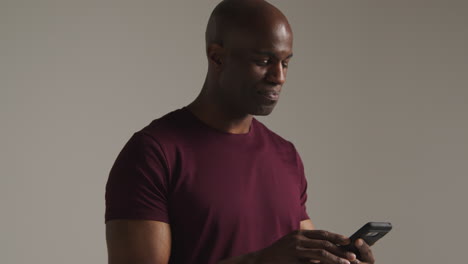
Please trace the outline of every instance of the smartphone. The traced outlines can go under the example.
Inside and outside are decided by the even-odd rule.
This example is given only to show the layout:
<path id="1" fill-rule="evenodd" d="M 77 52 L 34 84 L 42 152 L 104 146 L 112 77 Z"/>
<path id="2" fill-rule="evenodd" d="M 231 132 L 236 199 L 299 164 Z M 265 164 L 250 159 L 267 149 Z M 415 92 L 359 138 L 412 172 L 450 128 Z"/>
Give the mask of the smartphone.
<path id="1" fill-rule="evenodd" d="M 359 251 L 355 246 L 355 241 L 360 238 L 361 238 L 370 246 L 374 245 L 377 241 L 388 233 L 392 228 L 392 224 L 388 222 L 369 222 L 363 226 L 350 237 L 351 243 L 348 245 L 342 246 L 346 251 L 350 251 L 356 254 L 357 258 L 361 259 Z"/>

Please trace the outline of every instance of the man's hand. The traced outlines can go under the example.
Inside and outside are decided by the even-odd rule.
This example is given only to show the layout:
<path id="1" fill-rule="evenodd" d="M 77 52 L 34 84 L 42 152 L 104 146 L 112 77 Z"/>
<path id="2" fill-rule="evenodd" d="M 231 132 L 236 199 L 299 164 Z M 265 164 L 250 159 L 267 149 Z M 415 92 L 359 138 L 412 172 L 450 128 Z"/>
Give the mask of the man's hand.
<path id="1" fill-rule="evenodd" d="M 360 254 L 361 258 L 360 260 L 357 259 L 351 262 L 353 264 L 374 264 L 375 260 L 372 252 L 370 248 L 367 244 L 363 239 L 357 239 L 355 243 L 356 248 L 358 249 Z"/>
<path id="2" fill-rule="evenodd" d="M 296 230 L 278 240 L 270 246 L 257 252 L 255 263 L 262 264 L 286 264 L 309 263 L 334 264 L 346 264 L 357 263 L 355 254 L 345 251 L 336 245 L 346 245 L 350 243 L 349 238 L 341 235 L 321 230 Z M 361 245 L 359 248 L 364 256 L 367 257 L 366 260 L 370 260 L 369 256 L 373 257 L 368 246 Z M 373 261 L 367 262 L 373 264 Z"/>

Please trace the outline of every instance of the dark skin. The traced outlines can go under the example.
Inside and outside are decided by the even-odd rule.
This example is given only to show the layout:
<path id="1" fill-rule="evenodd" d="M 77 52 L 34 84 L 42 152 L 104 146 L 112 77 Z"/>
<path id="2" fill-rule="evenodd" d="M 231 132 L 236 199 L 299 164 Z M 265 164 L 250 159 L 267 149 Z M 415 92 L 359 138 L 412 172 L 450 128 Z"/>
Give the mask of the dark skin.
<path id="1" fill-rule="evenodd" d="M 188 109 L 201 120 L 210 126 L 221 131 L 234 134 L 241 134 L 248 133 L 252 122 L 253 115 L 268 115 L 273 111 L 286 78 L 289 63 L 293 54 L 292 50 L 293 36 L 290 26 L 286 18 L 280 11 L 270 4 L 264 1 L 250 0 L 229 0 L 221 2 L 211 16 L 206 34 L 207 44 L 208 72 L 201 92 L 194 102 L 188 105 Z M 311 263 L 338 264 L 355 263 L 374 264 L 374 259 L 371 249 L 365 242 L 358 240 L 356 246 L 360 251 L 362 259 L 358 261 L 353 253 L 346 252 L 336 245 L 345 245 L 349 243 L 349 238 L 330 232 L 318 230 L 306 230 L 301 228 L 283 237 L 268 247 L 254 253 L 222 261 L 221 264 L 238 263 Z"/>
<path id="2" fill-rule="evenodd" d="M 277 102 L 278 97 L 286 78 L 288 63 L 292 56 L 292 33 L 288 23 L 283 23 L 283 19 L 279 19 L 281 13 L 276 10 L 266 21 L 250 21 L 253 23 L 244 23 L 256 26 L 230 29 L 228 36 L 221 41 L 207 42 L 207 55 L 209 64 L 208 71 L 202 91 L 195 101 L 187 107 L 203 121 L 213 127 L 225 132 L 237 134 L 248 133 L 253 115 L 267 115 L 271 113 Z M 215 21 L 221 26 L 223 26 L 223 21 Z M 209 34 L 217 34 L 208 30 Z"/>

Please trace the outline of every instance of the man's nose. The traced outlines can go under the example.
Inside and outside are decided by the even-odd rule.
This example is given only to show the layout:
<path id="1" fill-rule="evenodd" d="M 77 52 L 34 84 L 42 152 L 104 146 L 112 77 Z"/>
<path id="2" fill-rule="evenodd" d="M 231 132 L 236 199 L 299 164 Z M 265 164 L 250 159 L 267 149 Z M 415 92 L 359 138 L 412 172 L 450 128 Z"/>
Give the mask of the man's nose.
<path id="1" fill-rule="evenodd" d="M 281 64 L 283 63 L 276 63 L 272 65 L 271 66 L 268 73 L 267 80 L 278 85 L 283 85 L 286 79 L 286 68 Z"/>

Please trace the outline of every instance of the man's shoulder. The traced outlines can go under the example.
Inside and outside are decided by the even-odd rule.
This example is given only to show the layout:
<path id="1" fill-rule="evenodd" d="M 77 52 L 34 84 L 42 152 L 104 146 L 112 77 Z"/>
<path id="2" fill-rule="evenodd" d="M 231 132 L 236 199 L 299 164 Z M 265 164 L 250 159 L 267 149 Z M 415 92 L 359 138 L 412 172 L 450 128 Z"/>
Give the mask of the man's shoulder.
<path id="1" fill-rule="evenodd" d="M 186 121 L 186 117 L 184 114 L 184 108 L 180 108 L 167 113 L 153 120 L 147 125 L 140 130 L 140 132 L 150 133 L 157 133 L 161 131 L 173 129 L 179 127 Z"/>
<path id="2" fill-rule="evenodd" d="M 167 113 L 160 117 L 151 121 L 150 123 L 135 133 L 137 134 L 155 139 L 158 141 L 163 141 L 166 139 L 172 138 L 184 131 L 188 121 L 186 114 L 184 112 L 184 108 L 180 108 Z"/>
<path id="3" fill-rule="evenodd" d="M 259 131 L 259 134 L 263 137 L 267 137 L 270 142 L 280 146 L 290 148 L 294 150 L 295 150 L 294 144 L 290 141 L 272 130 L 260 121 L 254 118 L 253 120 L 254 120 L 256 126 Z"/>

